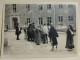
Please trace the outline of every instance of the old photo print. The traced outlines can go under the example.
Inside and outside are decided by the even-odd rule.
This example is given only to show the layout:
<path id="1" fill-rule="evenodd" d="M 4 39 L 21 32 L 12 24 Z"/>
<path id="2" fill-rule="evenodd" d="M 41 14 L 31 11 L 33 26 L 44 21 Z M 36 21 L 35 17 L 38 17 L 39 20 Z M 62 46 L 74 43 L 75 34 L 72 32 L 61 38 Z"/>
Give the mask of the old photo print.
<path id="1" fill-rule="evenodd" d="M 3 56 L 15 56 L 13 55 L 17 56 L 21 55 L 21 56 L 23 55 L 27 57 L 36 57 L 34 58 L 39 57 L 65 57 L 72 56 L 72 57 L 77 55 L 76 44 L 77 44 L 76 39 L 76 4 L 5 4 L 5 11 L 4 15 L 5 13 L 4 22 L 4 36 L 3 41 L 4 39 L 3 44 Z"/>

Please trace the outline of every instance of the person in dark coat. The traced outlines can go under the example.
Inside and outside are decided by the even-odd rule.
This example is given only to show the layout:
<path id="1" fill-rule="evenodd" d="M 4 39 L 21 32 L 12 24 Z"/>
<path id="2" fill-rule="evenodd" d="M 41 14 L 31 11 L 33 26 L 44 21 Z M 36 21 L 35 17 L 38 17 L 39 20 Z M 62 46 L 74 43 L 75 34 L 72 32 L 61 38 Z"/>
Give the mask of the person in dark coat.
<path id="1" fill-rule="evenodd" d="M 51 25 L 49 32 L 49 36 L 51 39 L 52 46 L 52 50 L 51 51 L 55 50 L 54 49 L 55 44 L 57 49 L 57 43 L 58 45 L 57 38 L 58 37 L 59 37 L 57 32 L 52 24 Z"/>
<path id="2" fill-rule="evenodd" d="M 31 23 L 27 29 L 28 41 L 34 41 L 34 30 L 32 25 Z"/>
<path id="3" fill-rule="evenodd" d="M 16 26 L 16 31 L 17 39 L 15 40 L 20 40 L 19 37 L 20 33 L 21 35 L 21 30 L 19 26 L 19 22 Z"/>
<path id="4" fill-rule="evenodd" d="M 71 49 L 74 48 L 73 39 L 74 33 L 73 29 L 71 25 L 69 25 L 67 31 L 66 30 L 67 37 L 66 44 L 65 48 Z"/>
<path id="5" fill-rule="evenodd" d="M 28 41 L 30 41 L 31 35 L 31 24 L 29 24 L 29 27 L 27 29 Z"/>
<path id="6" fill-rule="evenodd" d="M 47 23 L 48 29 L 48 36 L 50 41 L 48 42 L 51 42 L 51 38 L 49 36 L 49 32 L 51 24 Z"/>
<path id="7" fill-rule="evenodd" d="M 34 43 L 35 33 L 35 23 L 32 23 L 32 40 Z"/>

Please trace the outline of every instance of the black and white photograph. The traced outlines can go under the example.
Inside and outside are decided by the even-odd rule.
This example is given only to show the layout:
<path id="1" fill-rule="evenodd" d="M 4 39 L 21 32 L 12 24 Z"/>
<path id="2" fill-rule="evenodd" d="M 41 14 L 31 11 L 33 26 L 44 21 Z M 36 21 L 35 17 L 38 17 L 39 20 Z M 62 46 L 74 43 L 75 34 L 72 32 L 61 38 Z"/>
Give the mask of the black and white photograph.
<path id="1" fill-rule="evenodd" d="M 54 57 L 73 57 L 77 55 L 77 48 L 76 50 L 77 45 L 76 32 L 77 31 L 76 28 L 76 4 L 5 4 L 5 8 L 4 11 L 5 9 L 4 18 L 4 30 L 3 47 L 3 56 L 17 56 L 21 55 L 21 56 L 23 55 L 27 57 L 49 57 L 47 58 L 51 57 L 53 58 Z"/>

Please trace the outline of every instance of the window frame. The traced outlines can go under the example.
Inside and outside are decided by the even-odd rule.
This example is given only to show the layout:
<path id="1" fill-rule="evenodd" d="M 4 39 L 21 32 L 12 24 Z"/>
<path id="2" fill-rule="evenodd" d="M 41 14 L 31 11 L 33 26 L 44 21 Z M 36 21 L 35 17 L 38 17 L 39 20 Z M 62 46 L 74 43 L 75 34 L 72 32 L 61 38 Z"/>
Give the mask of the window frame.
<path id="1" fill-rule="evenodd" d="M 43 18 L 41 17 L 39 17 L 39 25 L 43 25 Z"/>
<path id="2" fill-rule="evenodd" d="M 16 12 L 16 4 L 13 4 L 13 12 Z"/>
<path id="3" fill-rule="evenodd" d="M 41 5 L 39 5 L 39 10 L 43 10 L 43 6 Z"/>
<path id="4" fill-rule="evenodd" d="M 71 21 L 73 21 L 73 19 L 74 21 L 73 16 L 68 16 L 68 20 Z"/>
<path id="5" fill-rule="evenodd" d="M 68 5 L 68 8 L 72 8 L 74 6 L 72 5 Z"/>
<path id="6" fill-rule="evenodd" d="M 51 9 L 51 4 L 47 4 L 47 9 Z"/>
<path id="7" fill-rule="evenodd" d="M 29 12 L 30 8 L 30 4 L 26 4 L 26 10 L 28 10 Z"/>
<path id="8" fill-rule="evenodd" d="M 47 17 L 47 24 L 49 24 L 50 25 L 52 21 L 52 17 Z"/>
<path id="9" fill-rule="evenodd" d="M 27 18 L 27 24 L 31 23 L 31 19 L 29 18 Z"/>
<path id="10" fill-rule="evenodd" d="M 60 3 L 58 7 L 60 8 L 63 8 L 63 5 L 61 4 Z"/>
<path id="11" fill-rule="evenodd" d="M 58 16 L 58 25 L 64 26 L 63 25 L 63 16 Z"/>

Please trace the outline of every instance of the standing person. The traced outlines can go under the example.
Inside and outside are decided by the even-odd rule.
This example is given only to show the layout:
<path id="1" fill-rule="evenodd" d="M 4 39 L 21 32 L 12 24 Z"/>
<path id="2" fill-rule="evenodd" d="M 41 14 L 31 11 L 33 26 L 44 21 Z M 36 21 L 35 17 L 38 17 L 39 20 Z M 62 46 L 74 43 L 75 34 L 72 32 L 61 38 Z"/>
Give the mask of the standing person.
<path id="1" fill-rule="evenodd" d="M 24 29 L 24 38 L 27 39 L 27 30 L 26 32 L 27 28 L 26 24 L 25 22 Z"/>
<path id="2" fill-rule="evenodd" d="M 19 37 L 20 33 L 21 35 L 21 30 L 19 26 L 19 22 L 16 26 L 16 31 L 17 39 L 15 40 L 20 40 Z"/>
<path id="3" fill-rule="evenodd" d="M 38 25 L 37 28 L 35 30 L 35 43 L 38 45 L 40 45 L 41 41 L 40 29 Z"/>
<path id="4" fill-rule="evenodd" d="M 51 39 L 52 47 L 51 51 L 55 50 L 54 49 L 54 45 L 55 47 L 55 44 L 57 49 L 57 44 L 58 44 L 57 40 L 58 34 L 53 25 L 52 23 L 49 31 L 49 36 Z"/>
<path id="5" fill-rule="evenodd" d="M 32 25 L 33 24 L 29 24 L 29 27 L 27 28 L 28 40 L 28 41 L 32 41 L 33 43 L 34 39 L 33 41 L 34 36 L 33 38 L 34 34 L 34 31 Z"/>
<path id="6" fill-rule="evenodd" d="M 45 23 L 42 29 L 43 33 L 43 41 L 44 45 L 46 43 L 48 43 L 48 37 L 47 39 L 48 32 L 48 28 L 46 24 Z"/>
<path id="7" fill-rule="evenodd" d="M 73 34 L 73 29 L 71 25 L 69 25 L 67 30 L 66 33 L 67 35 L 66 46 L 65 48 L 71 49 L 74 48 L 73 40 L 74 32 Z"/>
<path id="8" fill-rule="evenodd" d="M 50 41 L 48 42 L 51 42 L 51 38 L 49 36 L 49 32 L 51 24 L 47 23 L 48 29 L 48 36 Z"/>
<path id="9" fill-rule="evenodd" d="M 35 32 L 35 23 L 33 21 L 32 26 L 32 40 L 34 43 L 35 34 L 34 30 Z"/>
<path id="10" fill-rule="evenodd" d="M 31 30 L 32 32 L 31 28 L 31 24 L 30 23 L 27 29 L 28 41 L 32 40 L 31 39 Z"/>

